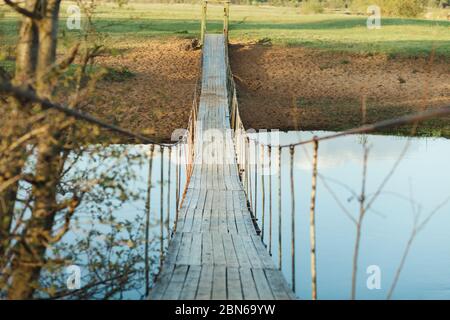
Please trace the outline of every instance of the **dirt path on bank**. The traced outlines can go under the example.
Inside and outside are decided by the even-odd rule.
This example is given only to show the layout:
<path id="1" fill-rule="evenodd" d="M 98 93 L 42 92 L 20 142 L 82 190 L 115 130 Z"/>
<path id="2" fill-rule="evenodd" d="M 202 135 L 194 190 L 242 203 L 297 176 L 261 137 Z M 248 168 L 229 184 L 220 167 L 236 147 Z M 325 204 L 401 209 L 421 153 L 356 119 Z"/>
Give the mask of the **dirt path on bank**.
<path id="1" fill-rule="evenodd" d="M 113 73 L 97 85 L 95 110 L 89 110 L 105 119 L 137 132 L 141 132 L 158 141 L 170 141 L 172 132 L 178 128 L 186 128 L 188 122 L 198 75 L 200 71 L 200 61 L 201 51 L 193 49 L 191 40 L 174 39 L 160 40 L 146 40 L 138 43 L 134 42 L 123 42 L 118 50 L 122 53 L 115 56 L 102 57 L 96 61 L 104 67 L 114 69 Z"/>

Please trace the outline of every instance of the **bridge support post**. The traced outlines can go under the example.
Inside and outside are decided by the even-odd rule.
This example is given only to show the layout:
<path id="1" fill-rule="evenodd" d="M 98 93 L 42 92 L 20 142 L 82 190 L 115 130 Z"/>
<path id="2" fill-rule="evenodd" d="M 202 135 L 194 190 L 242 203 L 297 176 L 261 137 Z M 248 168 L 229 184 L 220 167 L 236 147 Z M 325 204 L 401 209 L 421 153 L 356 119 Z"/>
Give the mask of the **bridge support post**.
<path id="1" fill-rule="evenodd" d="M 225 38 L 227 41 L 228 42 L 229 21 L 229 9 L 230 1 L 225 1 L 224 4 L 224 26 L 223 31 Z"/>
<path id="2" fill-rule="evenodd" d="M 206 30 L 206 26 L 207 8 L 207 1 L 205 0 L 202 2 L 201 17 L 201 44 L 203 47 Z"/>

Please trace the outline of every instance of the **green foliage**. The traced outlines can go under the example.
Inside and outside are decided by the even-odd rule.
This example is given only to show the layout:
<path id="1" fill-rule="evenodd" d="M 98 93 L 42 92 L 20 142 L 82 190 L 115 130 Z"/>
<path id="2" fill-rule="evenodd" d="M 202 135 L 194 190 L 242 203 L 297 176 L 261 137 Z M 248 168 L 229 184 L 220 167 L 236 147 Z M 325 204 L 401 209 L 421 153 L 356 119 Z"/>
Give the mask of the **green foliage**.
<path id="1" fill-rule="evenodd" d="M 141 209 L 134 217 L 122 216 L 118 213 L 121 207 L 141 198 L 145 191 L 137 187 L 133 192 L 129 181 L 138 182 L 139 170 L 143 170 L 142 156 L 121 145 L 105 147 L 101 145 L 91 145 L 72 152 L 66 162 L 67 171 L 62 180 L 61 197 L 69 198 L 73 190 L 83 186 L 87 191 L 71 222 L 71 228 L 63 239 L 52 246 L 49 251 L 49 258 L 40 278 L 40 288 L 35 297 L 42 298 L 83 299 L 119 299 L 132 290 L 143 294 L 144 270 L 145 219 Z M 72 263 L 83 269 L 82 288 L 77 291 L 68 291 L 66 287 L 67 275 L 64 268 Z M 156 257 L 150 256 L 153 266 Z"/>
<path id="2" fill-rule="evenodd" d="M 427 5 L 430 7 L 438 8 L 442 8 L 449 7 L 450 5 L 450 0 L 429 0 Z"/>
<path id="3" fill-rule="evenodd" d="M 318 0 L 306 0 L 302 2 L 301 7 L 301 13 L 308 14 L 313 14 L 322 13 L 324 12 L 324 8 L 322 3 Z"/>
<path id="4" fill-rule="evenodd" d="M 118 8 L 122 8 L 126 6 L 127 4 L 128 6 L 129 0 L 114 0 L 114 2 L 120 7 Z"/>
<path id="5" fill-rule="evenodd" d="M 423 13 L 427 4 L 428 0 L 352 0 L 350 7 L 353 13 L 366 13 L 368 6 L 373 5 L 378 5 L 381 9 L 381 14 L 383 15 L 405 17 L 416 17 Z"/>
<path id="6" fill-rule="evenodd" d="M 352 13 L 360 14 L 364 14 L 367 12 L 367 8 L 371 5 L 376 4 L 378 5 L 377 0 L 371 1 L 373 0 L 352 0 L 349 7 Z"/>
<path id="7" fill-rule="evenodd" d="M 427 5 L 427 0 L 382 0 L 381 3 L 382 12 L 386 14 L 394 16 L 409 17 L 416 17 L 423 13 L 425 9 L 426 3 Z"/>
<path id="8" fill-rule="evenodd" d="M 113 68 L 108 68 L 106 69 L 106 73 L 103 78 L 104 80 L 118 82 L 122 82 L 134 77 L 136 75 L 126 67 L 122 67 L 117 69 Z"/>
<path id="9" fill-rule="evenodd" d="M 103 132 L 97 127 L 74 119 L 53 110 L 43 110 L 38 107 L 32 109 L 25 103 L 3 103 L 3 97 L 0 98 L 4 113 L 11 115 L 17 114 L 16 118 L 8 116 L 0 125 L 0 153 L 4 155 L 11 145 L 26 132 L 36 132 L 31 135 L 25 135 L 26 139 L 22 143 L 30 148 L 13 148 L 8 153 L 12 158 L 0 157 L 0 169 L 2 173 L 12 172 L 11 163 L 21 162 L 20 170 L 31 180 L 21 180 L 18 186 L 21 201 L 15 202 L 10 226 L 6 226 L 2 231 L 0 262 L 0 299 L 7 297 L 18 288 L 27 286 L 32 289 L 19 298 L 73 298 L 84 299 L 95 298 L 106 299 L 121 298 L 127 291 L 142 289 L 143 279 L 144 219 L 142 215 L 118 217 L 117 212 L 123 206 L 142 199 L 145 193 L 142 188 L 130 185 L 130 181 L 136 182 L 142 169 L 137 173 L 134 167 L 141 166 L 148 156 L 144 153 L 132 152 L 121 146 L 106 147 L 98 141 Z M 95 65 L 95 58 L 104 53 L 105 37 L 91 25 L 93 3 L 84 2 L 83 12 L 88 12 L 88 23 L 81 33 L 59 33 L 59 48 L 66 56 L 70 51 L 77 63 L 58 68 L 49 68 L 48 78 L 54 85 L 51 100 L 60 101 L 74 108 L 80 108 L 82 104 L 92 103 L 94 86 L 103 71 Z M 0 36 L 3 41 L 3 30 L 9 39 L 6 43 L 0 43 L 0 79 L 4 78 L 5 70 L 14 68 L 14 56 L 8 53 L 9 41 L 17 36 L 12 25 L 18 25 L 14 19 L 0 20 Z M 67 290 L 65 267 L 75 263 L 84 269 L 83 288 L 75 291 Z M 47 198 L 49 207 L 40 211 L 36 210 L 37 196 L 53 187 L 55 194 Z M 110 70 L 108 75 L 117 81 L 133 76 L 128 69 Z M 22 260 L 32 264 L 39 261 L 31 271 L 21 269 Z M 32 274 L 32 283 L 24 282 L 17 274 Z M 31 261 L 27 248 L 40 248 L 44 246 L 45 250 L 36 251 Z M 37 85 L 31 73 L 26 82 L 32 87 Z M 41 169 L 58 167 L 54 176 Z M 79 40 L 78 51 L 69 49 Z M 24 241 L 19 243 L 9 240 L 24 237 Z M 33 230 L 25 239 L 23 230 Z M 49 221 L 44 226 L 40 221 L 44 218 Z M 35 148 L 46 144 L 46 148 Z M 34 181 L 45 181 L 38 185 Z M 7 237 L 3 238 L 5 229 Z"/>
<path id="10" fill-rule="evenodd" d="M 347 2 L 346 0 L 326 0 L 324 5 L 325 5 L 326 8 L 333 9 L 341 9 L 345 8 L 345 6 Z"/>

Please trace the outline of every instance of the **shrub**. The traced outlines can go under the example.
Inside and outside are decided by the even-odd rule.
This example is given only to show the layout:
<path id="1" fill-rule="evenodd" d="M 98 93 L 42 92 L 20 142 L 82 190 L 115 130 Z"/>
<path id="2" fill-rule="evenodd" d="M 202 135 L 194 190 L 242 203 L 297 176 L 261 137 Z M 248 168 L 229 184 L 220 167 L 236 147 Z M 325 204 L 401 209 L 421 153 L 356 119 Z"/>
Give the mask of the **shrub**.
<path id="1" fill-rule="evenodd" d="M 383 0 L 382 9 L 386 14 L 395 16 L 410 17 L 416 17 L 420 14 L 424 12 L 426 4 L 429 1 L 425 0 Z"/>
<path id="2" fill-rule="evenodd" d="M 115 68 L 108 67 L 105 71 L 106 71 L 103 78 L 105 80 L 113 82 L 122 82 L 128 79 L 135 77 L 135 74 L 125 67 L 121 67 L 117 69 Z"/>
<path id="3" fill-rule="evenodd" d="M 346 1 L 344 0 L 326 0 L 326 7 L 332 9 L 344 9 L 346 4 Z"/>
<path id="4" fill-rule="evenodd" d="M 300 12 L 306 14 L 311 14 L 322 13 L 324 12 L 324 8 L 322 4 L 322 3 L 317 0 L 306 0 L 302 2 Z"/>
<path id="5" fill-rule="evenodd" d="M 350 5 L 350 9 L 353 13 L 360 14 L 365 14 L 367 13 L 367 9 L 369 6 L 374 4 L 379 5 L 378 1 L 364 0 L 353 0 Z"/>
<path id="6" fill-rule="evenodd" d="M 428 0 L 363 0 L 353 0 L 350 7 L 353 12 L 358 13 L 366 13 L 368 5 L 376 5 L 380 6 L 382 15 L 394 16 L 407 17 L 416 17 L 420 14 L 424 12 Z"/>
<path id="7" fill-rule="evenodd" d="M 127 0 L 114 0 L 115 4 L 116 2 L 120 9 L 121 8 L 122 8 L 126 6 L 127 4 L 128 6 L 129 1 Z"/>

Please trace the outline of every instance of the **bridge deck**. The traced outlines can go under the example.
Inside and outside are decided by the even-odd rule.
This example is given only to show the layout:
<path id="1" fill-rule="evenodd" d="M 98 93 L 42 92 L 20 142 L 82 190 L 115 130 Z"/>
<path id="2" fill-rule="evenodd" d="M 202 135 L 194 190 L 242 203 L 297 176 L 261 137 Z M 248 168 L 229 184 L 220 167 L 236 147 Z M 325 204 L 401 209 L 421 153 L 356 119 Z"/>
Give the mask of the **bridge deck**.
<path id="1" fill-rule="evenodd" d="M 275 266 L 255 230 L 247 204 L 246 196 L 239 179 L 229 118 L 226 83 L 225 42 L 223 35 L 207 35 L 204 43 L 203 60 L 202 90 L 200 100 L 195 148 L 195 161 L 193 173 L 183 205 L 180 211 L 180 217 L 176 232 L 170 244 L 163 267 L 150 294 L 150 299 L 293 299 L 294 295 L 280 272 Z"/>

